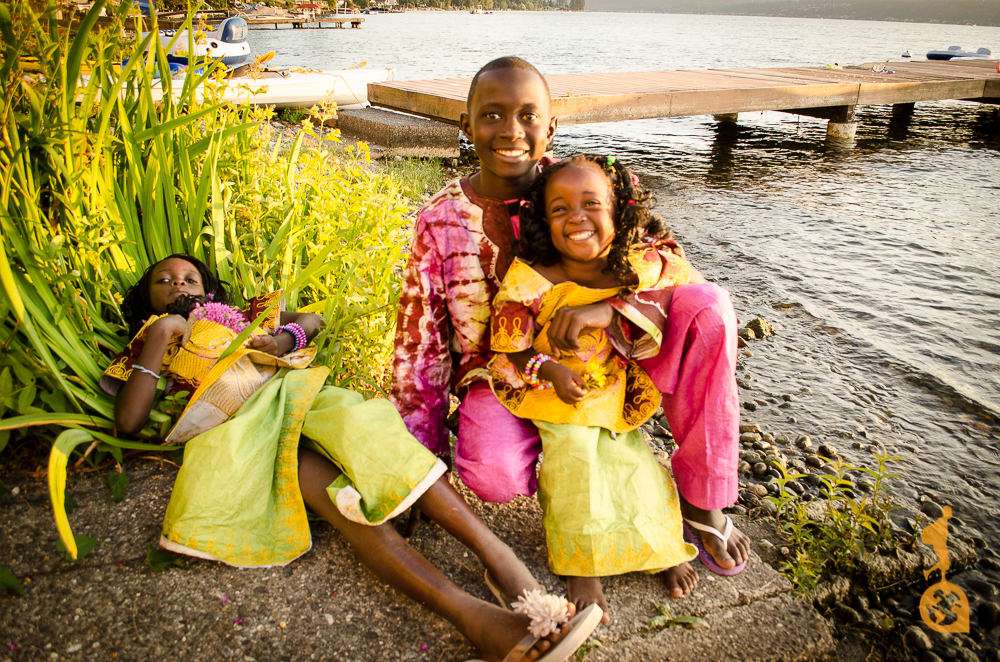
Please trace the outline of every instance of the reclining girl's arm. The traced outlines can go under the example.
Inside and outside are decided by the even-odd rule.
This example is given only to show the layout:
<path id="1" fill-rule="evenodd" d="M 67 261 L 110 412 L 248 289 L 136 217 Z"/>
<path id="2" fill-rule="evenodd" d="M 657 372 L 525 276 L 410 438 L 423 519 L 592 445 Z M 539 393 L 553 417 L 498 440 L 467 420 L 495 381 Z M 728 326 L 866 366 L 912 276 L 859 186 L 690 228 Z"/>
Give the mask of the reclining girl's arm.
<path id="1" fill-rule="evenodd" d="M 283 356 L 294 349 L 296 340 L 293 334 L 285 330 L 273 336 L 255 336 L 250 342 L 251 348 L 276 356 Z M 311 313 L 281 312 L 280 317 L 280 324 L 285 325 L 293 323 L 298 324 L 306 334 L 307 341 L 311 342 L 326 323 L 320 315 Z"/>
<path id="2" fill-rule="evenodd" d="M 174 336 L 183 335 L 187 321 L 179 315 L 168 315 L 154 322 L 147 330 L 145 342 L 126 383 L 119 390 L 115 406 L 115 422 L 118 431 L 131 434 L 139 432 L 148 420 L 155 396 L 158 379 L 154 376 L 160 370 L 168 343 Z"/>

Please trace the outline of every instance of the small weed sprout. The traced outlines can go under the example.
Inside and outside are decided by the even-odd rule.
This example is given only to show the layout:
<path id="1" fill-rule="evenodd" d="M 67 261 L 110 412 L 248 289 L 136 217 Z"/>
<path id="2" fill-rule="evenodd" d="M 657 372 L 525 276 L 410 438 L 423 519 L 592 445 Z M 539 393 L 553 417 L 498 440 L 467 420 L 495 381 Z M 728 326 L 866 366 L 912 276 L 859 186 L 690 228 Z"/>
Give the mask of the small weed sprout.
<path id="1" fill-rule="evenodd" d="M 786 539 L 794 554 L 778 567 L 789 579 L 800 594 L 813 590 L 824 573 L 854 573 L 859 559 L 879 548 L 894 545 L 889 516 L 895 508 L 885 482 L 899 475 L 889 472 L 889 464 L 903 459 L 885 454 L 875 454 L 879 467 L 874 470 L 848 464 L 839 459 L 829 461 L 833 472 L 820 475 L 820 493 L 826 503 L 818 519 L 787 486 L 789 482 L 804 478 L 805 474 L 791 473 L 779 467 L 782 476 L 776 480 L 779 495 L 766 497 L 776 504 L 780 534 Z M 871 491 L 860 497 L 855 496 L 848 476 L 852 473 L 868 474 L 874 481 Z"/>

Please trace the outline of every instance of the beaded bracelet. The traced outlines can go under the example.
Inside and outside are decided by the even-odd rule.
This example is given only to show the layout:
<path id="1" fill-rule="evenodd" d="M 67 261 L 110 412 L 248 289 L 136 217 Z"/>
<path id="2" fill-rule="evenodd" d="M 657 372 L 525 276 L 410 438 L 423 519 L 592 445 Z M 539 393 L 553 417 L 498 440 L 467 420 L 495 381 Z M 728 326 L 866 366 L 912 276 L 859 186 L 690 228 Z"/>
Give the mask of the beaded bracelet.
<path id="1" fill-rule="evenodd" d="M 133 364 L 132 368 L 140 371 L 152 376 L 157 379 L 161 379 L 161 376 L 153 371 L 141 365 L 137 364 Z"/>
<path id="2" fill-rule="evenodd" d="M 544 390 L 553 387 L 552 382 L 540 382 L 538 376 L 539 371 L 542 365 L 547 362 L 554 361 L 552 357 L 543 353 L 538 353 L 530 358 L 525 366 L 524 373 L 526 383 L 537 390 Z"/>
<path id="3" fill-rule="evenodd" d="M 290 333 L 295 339 L 295 345 L 291 351 L 297 351 L 305 347 L 308 343 L 308 338 L 306 333 L 302 327 L 295 323 L 289 323 L 289 324 L 279 326 L 276 330 L 274 335 L 277 335 L 283 331 Z"/>

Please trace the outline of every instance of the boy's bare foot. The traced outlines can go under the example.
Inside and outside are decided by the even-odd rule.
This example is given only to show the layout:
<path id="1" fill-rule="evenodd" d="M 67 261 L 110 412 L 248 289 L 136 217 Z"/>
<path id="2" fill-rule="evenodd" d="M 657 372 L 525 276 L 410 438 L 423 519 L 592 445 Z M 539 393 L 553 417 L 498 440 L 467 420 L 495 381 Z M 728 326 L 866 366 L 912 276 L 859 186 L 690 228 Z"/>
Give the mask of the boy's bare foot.
<path id="1" fill-rule="evenodd" d="M 591 604 L 597 604 L 604 612 L 601 622 L 606 623 L 610 622 L 609 611 L 600 580 L 596 577 L 585 577 L 567 576 L 567 598 L 570 603 L 574 604 L 577 612 L 581 611 Z"/>
<path id="2" fill-rule="evenodd" d="M 480 601 L 477 607 L 467 612 L 463 619 L 466 625 L 464 634 L 473 644 L 483 659 L 488 661 L 503 660 L 515 646 L 529 634 L 528 628 L 530 621 L 528 617 L 503 610 Z M 572 626 L 566 622 L 558 633 L 554 633 L 538 641 L 521 659 L 526 662 L 536 660 L 543 655 L 555 644 L 572 631 Z M 575 614 L 575 608 L 571 603 L 570 607 L 571 615 Z"/>
<path id="3" fill-rule="evenodd" d="M 721 568 L 730 569 L 750 559 L 751 542 L 749 538 L 739 530 L 734 528 L 728 540 L 728 544 L 724 546 L 719 538 L 709 533 L 694 531 L 701 539 L 706 551 Z M 722 534 L 726 523 L 726 516 L 719 510 L 706 511 L 693 506 L 680 496 L 681 511 L 684 518 L 715 528 Z"/>
<path id="4" fill-rule="evenodd" d="M 685 562 L 676 566 L 669 568 L 661 573 L 664 579 L 669 594 L 673 597 L 678 598 L 690 593 L 698 583 L 699 577 L 697 573 L 690 563 Z"/>

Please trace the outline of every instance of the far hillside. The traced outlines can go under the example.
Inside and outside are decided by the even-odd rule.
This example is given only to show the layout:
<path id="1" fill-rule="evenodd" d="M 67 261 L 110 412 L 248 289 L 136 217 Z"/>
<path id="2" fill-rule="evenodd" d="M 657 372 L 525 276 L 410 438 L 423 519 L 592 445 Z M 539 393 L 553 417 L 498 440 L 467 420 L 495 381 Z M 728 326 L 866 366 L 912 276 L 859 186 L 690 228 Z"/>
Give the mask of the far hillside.
<path id="1" fill-rule="evenodd" d="M 885 0 L 844 0 L 835 2 L 820 0 L 588 0 L 585 7 L 590 11 L 622 11 L 744 15 L 895 21 L 1000 26 L 1000 0 Z"/>

